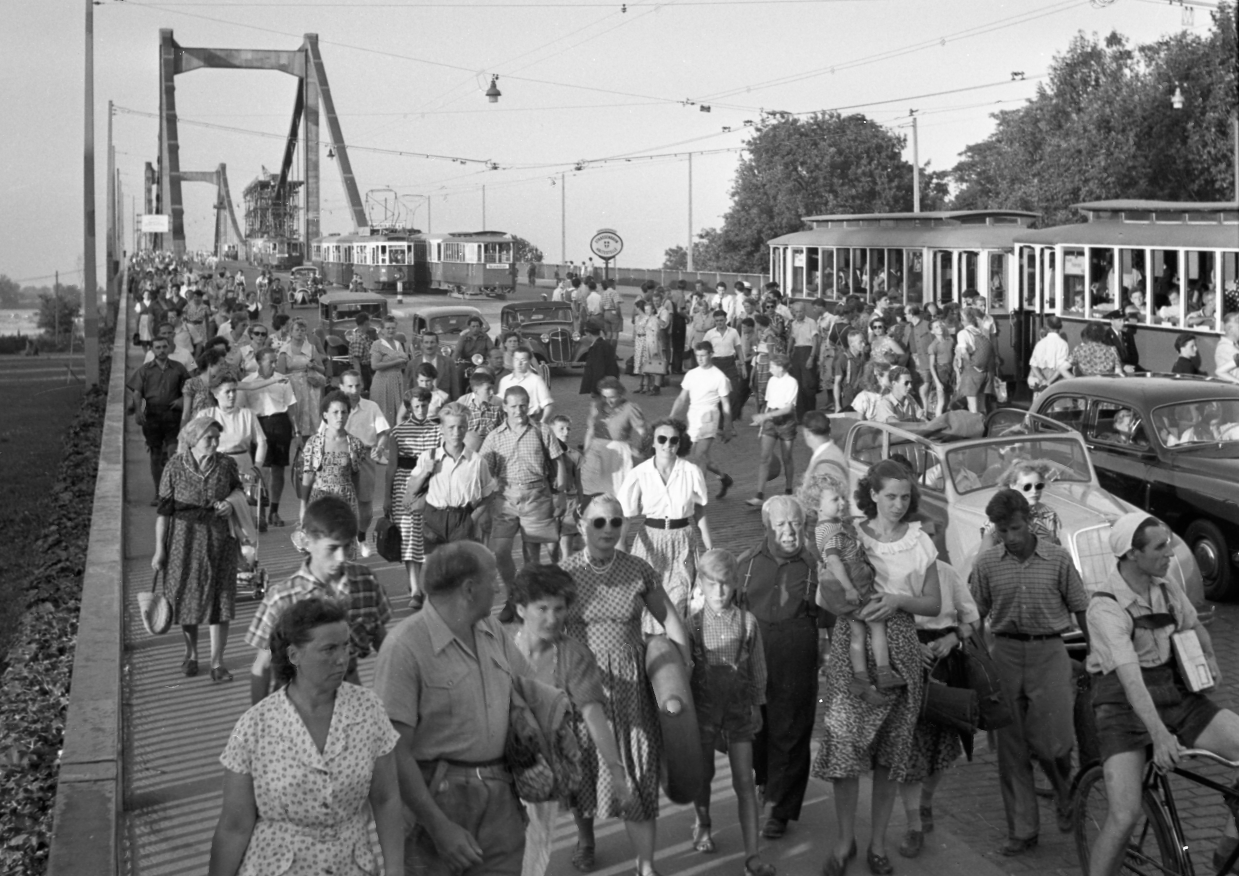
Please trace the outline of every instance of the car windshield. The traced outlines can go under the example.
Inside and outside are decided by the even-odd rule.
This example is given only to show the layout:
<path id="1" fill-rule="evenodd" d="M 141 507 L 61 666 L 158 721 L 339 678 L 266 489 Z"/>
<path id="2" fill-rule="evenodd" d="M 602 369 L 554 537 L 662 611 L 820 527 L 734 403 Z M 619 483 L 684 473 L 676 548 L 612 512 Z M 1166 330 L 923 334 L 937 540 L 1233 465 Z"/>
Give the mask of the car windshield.
<path id="1" fill-rule="evenodd" d="M 461 313 L 432 317 L 427 320 L 427 331 L 439 335 L 453 334 L 458 335 L 463 333 L 467 328 L 469 319 L 477 315 L 472 313 Z"/>
<path id="2" fill-rule="evenodd" d="M 540 307 L 527 309 L 511 310 L 505 314 L 507 325 L 516 324 L 523 325 L 532 323 L 555 322 L 553 321 L 571 322 L 573 318 L 571 307 L 560 305 L 548 305 Z"/>
<path id="3" fill-rule="evenodd" d="M 998 485 L 1004 473 L 1017 461 L 1030 461 L 1047 464 L 1049 481 L 1091 482 L 1091 475 L 1085 449 L 1079 441 L 1068 438 L 1055 438 L 1035 436 L 1021 436 L 1008 441 L 974 444 L 946 451 L 946 465 L 957 492 L 966 493 Z"/>
<path id="4" fill-rule="evenodd" d="M 1152 425 L 1162 443 L 1168 447 L 1177 447 L 1239 441 L 1239 398 L 1194 401 L 1162 406 L 1154 410 L 1151 415 Z"/>
<path id="5" fill-rule="evenodd" d="M 382 316 L 386 314 L 385 302 L 349 302 L 331 305 L 331 309 L 329 318 L 336 321 L 352 319 L 359 313 L 366 312 L 373 318 Z"/>

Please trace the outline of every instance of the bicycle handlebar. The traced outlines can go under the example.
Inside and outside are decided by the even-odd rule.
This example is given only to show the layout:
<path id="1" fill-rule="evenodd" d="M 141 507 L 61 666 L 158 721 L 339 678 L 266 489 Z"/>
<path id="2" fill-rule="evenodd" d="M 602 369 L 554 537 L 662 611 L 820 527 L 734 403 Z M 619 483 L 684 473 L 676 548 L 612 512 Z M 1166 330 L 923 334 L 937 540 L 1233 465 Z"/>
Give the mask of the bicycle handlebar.
<path id="1" fill-rule="evenodd" d="M 1203 749 L 1186 749 L 1182 751 L 1182 755 L 1186 757 L 1201 757 L 1212 760 L 1224 766 L 1232 768 L 1239 768 L 1239 760 L 1233 761 L 1225 758 L 1213 752 Z"/>

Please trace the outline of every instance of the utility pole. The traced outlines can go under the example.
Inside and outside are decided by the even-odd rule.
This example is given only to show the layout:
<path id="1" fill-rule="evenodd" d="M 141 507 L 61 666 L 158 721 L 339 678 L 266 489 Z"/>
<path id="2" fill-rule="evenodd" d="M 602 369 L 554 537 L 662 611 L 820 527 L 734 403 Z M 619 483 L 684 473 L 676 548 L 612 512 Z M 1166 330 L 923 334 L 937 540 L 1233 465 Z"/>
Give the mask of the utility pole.
<path id="1" fill-rule="evenodd" d="M 567 264 L 566 251 L 566 174 L 561 172 L 560 184 L 561 192 L 561 264 Z"/>
<path id="2" fill-rule="evenodd" d="M 919 167 L 918 136 L 917 119 L 915 115 L 917 110 L 913 109 L 909 111 L 912 120 L 913 171 L 913 185 L 914 213 L 920 213 Z"/>
<path id="3" fill-rule="evenodd" d="M 687 255 L 687 271 L 691 272 L 694 270 L 693 251 L 693 217 L 692 213 L 693 201 L 692 193 L 693 189 L 692 162 L 692 153 L 688 152 L 688 232 Z"/>
<path id="4" fill-rule="evenodd" d="M 96 284 L 96 254 L 95 205 L 93 81 L 93 0 L 85 0 L 85 73 L 84 138 L 84 286 L 83 294 L 84 316 L 84 360 L 85 383 L 88 388 L 99 384 L 98 322 Z"/>
<path id="5" fill-rule="evenodd" d="M 481 188 L 482 196 L 482 230 L 486 230 L 487 226 L 486 221 L 486 186 L 483 184 Z"/>
<path id="6" fill-rule="evenodd" d="M 105 289 L 111 291 L 114 278 L 114 263 L 117 256 L 115 228 L 116 214 L 115 206 L 116 190 L 115 157 L 113 143 L 113 102 L 108 100 L 108 126 L 107 162 L 108 166 L 105 253 Z"/>

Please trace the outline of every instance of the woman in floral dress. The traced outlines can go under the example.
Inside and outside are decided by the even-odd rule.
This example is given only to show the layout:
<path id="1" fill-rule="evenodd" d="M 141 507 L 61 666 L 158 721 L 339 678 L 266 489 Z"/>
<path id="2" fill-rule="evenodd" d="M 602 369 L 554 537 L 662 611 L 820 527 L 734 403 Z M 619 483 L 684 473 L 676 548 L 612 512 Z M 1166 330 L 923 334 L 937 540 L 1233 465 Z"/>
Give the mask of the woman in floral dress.
<path id="1" fill-rule="evenodd" d="M 606 695 L 606 715 L 613 728 L 632 797 L 628 805 L 619 804 L 609 771 L 603 763 L 598 764 L 596 810 L 599 815 L 622 818 L 637 858 L 636 876 L 653 876 L 661 751 L 661 738 L 657 708 L 645 672 L 645 645 L 641 630 L 642 610 L 647 609 L 662 624 L 688 664 L 692 645 L 684 624 L 659 583 L 658 575 L 646 561 L 616 550 L 622 534 L 623 512 L 618 499 L 606 494 L 596 497 L 582 512 L 579 526 L 587 547 L 560 564 L 574 579 L 578 598 L 569 608 L 565 634 L 590 648 L 599 666 Z"/>
<path id="2" fill-rule="evenodd" d="M 646 302 L 643 298 L 638 297 L 634 303 L 633 319 L 632 323 L 634 352 L 633 357 L 633 365 L 634 373 L 640 377 L 640 383 L 636 393 L 646 393 L 647 377 L 642 370 L 651 352 L 647 342 L 647 324 L 650 319 Z"/>
<path id="3" fill-rule="evenodd" d="M 418 577 L 424 557 L 422 513 L 405 510 L 405 489 L 420 454 L 438 447 L 441 442 L 441 434 L 438 424 L 428 419 L 428 410 L 433 394 L 428 388 L 416 387 L 405 391 L 403 404 L 408 416 L 388 433 L 388 465 L 386 471 L 384 515 L 399 527 L 401 534 L 401 553 L 408 575 L 410 592 L 416 601 L 421 598 Z"/>
<path id="4" fill-rule="evenodd" d="M 318 429 L 321 393 L 327 382 L 321 355 L 307 337 L 307 325 L 304 319 L 298 317 L 291 320 L 289 326 L 289 340 L 281 347 L 276 369 L 279 373 L 288 375 L 296 400 L 300 431 L 304 435 L 311 435 Z"/>
<path id="5" fill-rule="evenodd" d="M 338 391 L 333 391 L 323 398 L 320 407 L 324 429 L 314 431 L 303 447 L 303 486 L 300 515 L 303 519 L 307 505 L 325 495 L 335 495 L 347 502 L 356 516 L 358 512 L 357 486 L 362 458 L 368 452 L 362 442 L 344 430 L 350 410 L 348 398 Z"/>

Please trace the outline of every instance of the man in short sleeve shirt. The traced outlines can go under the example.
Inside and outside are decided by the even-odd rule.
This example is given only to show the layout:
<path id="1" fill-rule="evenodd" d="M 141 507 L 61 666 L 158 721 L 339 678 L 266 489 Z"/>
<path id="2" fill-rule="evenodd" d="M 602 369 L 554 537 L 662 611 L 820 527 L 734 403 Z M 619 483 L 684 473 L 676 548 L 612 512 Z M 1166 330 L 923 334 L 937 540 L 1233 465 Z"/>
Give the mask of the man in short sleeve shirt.
<path id="1" fill-rule="evenodd" d="M 150 457 L 150 468 L 156 492 L 158 491 L 164 467 L 168 458 L 175 450 L 183 409 L 182 388 L 190 376 L 184 366 L 169 358 L 171 341 L 162 335 L 152 342 L 153 360 L 139 367 L 126 381 L 126 391 L 135 414 L 135 421 L 142 429 Z"/>
<path id="2" fill-rule="evenodd" d="M 970 584 L 981 618 L 988 617 L 994 638 L 993 655 L 1004 695 L 1010 705 L 1014 723 L 997 731 L 1000 785 L 1007 818 L 1008 839 L 1000 851 L 1005 856 L 1021 855 L 1037 845 L 1040 810 L 1034 789 L 1032 761 L 1035 756 L 1055 790 L 1059 830 L 1071 831 L 1071 753 L 1074 745 L 1072 668 L 1061 634 L 1070 629 L 1073 614 L 1082 630 L 1087 598 L 1069 551 L 1036 536 L 1029 525 L 1031 510 L 1021 492 L 1001 488 L 985 508 L 1001 542 L 977 557 Z"/>
<path id="3" fill-rule="evenodd" d="M 516 875 L 521 872 L 524 849 L 525 817 L 504 758 L 513 677 L 531 674 L 522 656 L 490 615 L 498 584 L 496 558 L 483 546 L 470 542 L 453 542 L 428 556 L 421 581 L 428 598 L 423 609 L 395 626 L 381 647 L 373 685 L 401 739 L 395 749 L 400 789 L 406 812 L 405 864 L 409 876 Z"/>
<path id="4" fill-rule="evenodd" d="M 693 347 L 697 365 L 685 374 L 681 383 L 681 391 L 673 404 L 670 416 L 675 419 L 687 408 L 686 418 L 689 438 L 693 441 L 692 453 L 694 461 L 703 468 L 718 475 L 722 485 L 717 498 L 724 498 L 734 480 L 711 461 L 710 449 L 716 435 L 726 444 L 734 435 L 730 398 L 732 385 L 726 374 L 713 364 L 713 347 L 710 341 L 701 341 Z M 721 428 L 719 424 L 720 410 L 722 419 Z"/>
<path id="5" fill-rule="evenodd" d="M 788 327 L 788 352 L 790 359 L 789 375 L 797 381 L 798 389 L 795 412 L 798 418 L 816 407 L 817 381 L 817 359 L 821 342 L 819 326 L 816 321 L 807 317 L 805 301 L 794 302 L 791 310 L 793 317 Z"/>
<path id="6" fill-rule="evenodd" d="M 1144 512 L 1130 512 L 1112 524 L 1109 546 L 1117 561 L 1102 589 L 1094 593 L 1086 613 L 1091 647 L 1086 667 L 1092 676 L 1092 699 L 1109 804 L 1106 819 L 1093 847 L 1090 861 L 1093 873 L 1111 873 L 1142 812 L 1141 787 L 1149 745 L 1158 766 L 1167 769 L 1177 762 L 1184 747 L 1204 748 L 1228 759 L 1239 759 L 1239 715 L 1220 708 L 1202 694 L 1189 691 L 1174 661 L 1171 638 L 1176 633 L 1194 630 L 1215 681 L 1220 678 L 1211 639 L 1177 580 L 1167 577 L 1173 551 L 1170 532 L 1161 522 Z M 1219 869 L 1236 846 L 1234 819 L 1226 819 L 1225 837 L 1214 853 L 1214 866 Z"/>

